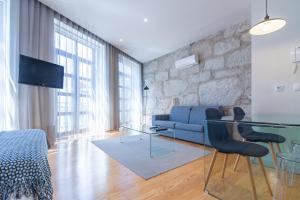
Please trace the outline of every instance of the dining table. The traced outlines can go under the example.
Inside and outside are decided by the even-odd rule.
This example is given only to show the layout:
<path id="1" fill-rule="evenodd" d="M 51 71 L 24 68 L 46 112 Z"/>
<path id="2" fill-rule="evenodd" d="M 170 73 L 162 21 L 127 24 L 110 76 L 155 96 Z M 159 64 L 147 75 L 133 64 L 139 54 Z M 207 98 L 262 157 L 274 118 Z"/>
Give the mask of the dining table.
<path id="1" fill-rule="evenodd" d="M 270 133 L 277 134 L 285 138 L 285 142 L 281 144 L 282 152 L 291 152 L 291 143 L 294 141 L 300 141 L 300 115 L 267 115 L 235 116 L 224 116 L 220 119 L 210 119 L 205 121 L 205 128 L 209 124 L 211 125 L 224 124 L 234 139 L 245 141 L 239 133 L 237 126 L 240 125 L 250 125 L 257 133 Z M 245 200 L 252 199 L 251 192 L 251 188 L 247 174 L 247 169 L 242 162 L 237 170 L 233 170 L 236 157 L 236 155 L 231 155 L 228 160 L 225 177 L 220 176 L 223 164 L 223 159 L 218 159 L 216 169 L 213 170 L 209 185 L 205 188 L 207 193 L 219 199 L 230 200 L 241 199 Z M 258 161 L 252 157 L 251 161 L 253 168 L 255 182 L 258 184 L 257 191 L 258 199 L 273 199 L 266 194 L 265 190 L 259 188 L 265 183 L 261 179 L 262 175 L 260 170 L 255 170 L 258 168 Z M 275 189 L 276 175 L 276 167 L 272 161 L 272 156 L 270 152 L 267 156 L 263 157 L 264 163 L 273 189 Z M 208 171 L 212 156 L 212 154 L 206 157 L 204 163 L 204 175 L 207 176 Z M 204 144 L 210 144 L 205 140 L 209 140 L 206 129 L 204 137 L 203 135 Z M 209 145 L 204 145 L 205 150 L 212 151 L 212 147 Z M 268 148 L 268 144 L 258 143 L 259 144 Z M 300 187 L 299 185 L 298 191 L 300 191 Z"/>

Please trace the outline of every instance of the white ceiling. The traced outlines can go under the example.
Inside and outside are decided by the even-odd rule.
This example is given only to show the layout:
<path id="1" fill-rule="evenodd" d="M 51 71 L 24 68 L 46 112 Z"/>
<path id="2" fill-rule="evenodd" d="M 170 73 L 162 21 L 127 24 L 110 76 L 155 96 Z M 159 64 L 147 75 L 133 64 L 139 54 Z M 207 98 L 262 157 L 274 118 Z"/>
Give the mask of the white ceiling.
<path id="1" fill-rule="evenodd" d="M 242 20 L 250 17 L 251 0 L 39 0 L 60 13 L 114 45 L 143 63 L 168 53 L 217 31 L 221 30 Z M 148 17 L 148 24 L 143 21 L 144 17 Z M 121 37 L 124 41 L 120 42 Z"/>

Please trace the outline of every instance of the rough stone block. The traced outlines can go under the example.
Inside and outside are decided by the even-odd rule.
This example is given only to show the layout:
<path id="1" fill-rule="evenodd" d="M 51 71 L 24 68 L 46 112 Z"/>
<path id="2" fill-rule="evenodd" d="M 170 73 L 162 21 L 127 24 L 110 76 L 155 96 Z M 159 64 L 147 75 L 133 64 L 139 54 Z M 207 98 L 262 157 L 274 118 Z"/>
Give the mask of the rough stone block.
<path id="1" fill-rule="evenodd" d="M 233 67 L 242 66 L 247 65 L 251 63 L 251 50 L 250 46 L 246 48 L 241 50 L 238 50 L 232 53 L 228 58 L 226 62 L 226 67 L 232 68 Z"/>
<path id="2" fill-rule="evenodd" d="M 152 73 L 157 71 L 158 67 L 158 61 L 156 60 L 152 61 L 151 61 L 145 64 L 144 63 L 143 72 L 145 74 Z"/>
<path id="3" fill-rule="evenodd" d="M 214 78 L 221 78 L 234 76 L 238 75 L 242 73 L 242 70 L 238 68 L 232 68 L 234 69 L 230 69 L 220 70 L 214 71 Z"/>
<path id="4" fill-rule="evenodd" d="M 228 38 L 234 36 L 236 30 L 235 27 L 229 27 L 231 28 L 227 28 L 224 32 L 224 38 Z"/>
<path id="5" fill-rule="evenodd" d="M 234 50 L 240 47 L 240 41 L 238 39 L 234 38 L 229 38 L 231 39 L 227 39 L 223 41 L 217 42 L 214 46 L 214 54 L 217 55 L 221 55 L 233 50 Z"/>
<path id="6" fill-rule="evenodd" d="M 179 72 L 179 70 L 175 68 L 171 68 L 173 69 L 170 69 L 170 77 L 173 78 L 178 77 L 179 73 L 178 70 Z"/>
<path id="7" fill-rule="evenodd" d="M 250 26 L 251 23 L 247 20 L 239 24 L 238 25 L 236 29 L 237 32 L 239 33 L 247 31 L 251 28 L 251 24 Z"/>
<path id="8" fill-rule="evenodd" d="M 198 96 L 197 94 L 187 94 L 189 95 L 181 96 L 179 100 L 180 101 L 180 105 L 196 106 L 199 105 L 199 101 Z"/>
<path id="9" fill-rule="evenodd" d="M 208 70 L 215 70 L 224 68 L 224 58 L 222 57 L 219 57 L 211 59 L 205 61 L 205 65 L 204 68 Z"/>
<path id="10" fill-rule="evenodd" d="M 200 69 L 199 65 L 196 65 L 192 66 L 189 68 L 184 69 L 179 71 L 180 77 L 184 79 L 187 79 L 185 78 L 189 77 L 194 74 L 199 73 Z"/>
<path id="11" fill-rule="evenodd" d="M 249 32 L 245 32 L 247 33 L 243 33 L 241 36 L 241 40 L 244 42 L 251 42 L 251 36 Z"/>
<path id="12" fill-rule="evenodd" d="M 174 56 L 173 54 L 169 54 L 167 55 L 162 57 L 158 59 L 158 70 L 160 71 L 164 71 L 169 69 L 173 67 L 174 67 L 175 61 Z"/>
<path id="13" fill-rule="evenodd" d="M 211 72 L 209 71 L 205 71 L 200 73 L 199 73 L 191 76 L 189 79 L 190 82 L 193 83 L 198 83 L 208 81 L 211 77 Z"/>
<path id="14" fill-rule="evenodd" d="M 168 77 L 168 72 L 166 71 L 162 71 L 164 72 L 158 72 L 155 77 L 155 80 L 158 81 L 164 81 L 168 80 L 169 76 Z"/>
<path id="15" fill-rule="evenodd" d="M 212 56 L 213 52 L 213 46 L 211 41 L 209 40 L 201 40 L 198 42 L 196 42 L 192 44 L 192 53 L 198 56 L 199 56 L 200 60 L 202 60 L 211 56 Z"/>
<path id="16" fill-rule="evenodd" d="M 187 81 L 183 80 L 171 80 L 164 82 L 164 94 L 169 97 L 171 96 L 175 96 L 180 94 L 184 92 L 186 89 L 188 85 Z"/>
<path id="17" fill-rule="evenodd" d="M 148 85 L 149 89 L 149 94 L 148 92 L 149 97 L 153 98 L 153 97 L 157 98 L 155 97 L 162 97 L 164 96 L 162 86 L 163 85 L 161 81 L 156 81 L 153 83 Z"/>
<path id="18" fill-rule="evenodd" d="M 241 95 L 243 91 L 238 80 L 234 78 L 230 78 L 226 79 L 213 81 L 208 82 L 199 86 L 199 93 L 200 103 L 206 105 L 221 105 L 228 106 L 235 105 L 235 103 Z"/>

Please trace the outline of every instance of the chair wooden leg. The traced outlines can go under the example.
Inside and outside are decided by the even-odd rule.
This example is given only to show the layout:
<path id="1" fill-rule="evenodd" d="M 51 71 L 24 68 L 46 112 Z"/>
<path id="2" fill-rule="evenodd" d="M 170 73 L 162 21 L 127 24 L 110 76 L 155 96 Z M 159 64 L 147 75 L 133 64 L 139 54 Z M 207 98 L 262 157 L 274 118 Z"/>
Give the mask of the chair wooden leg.
<path id="1" fill-rule="evenodd" d="M 267 176 L 264 165 L 262 158 L 258 158 L 259 162 L 261 168 L 266 182 L 270 195 L 273 196 L 272 190 L 269 182 Z"/>
<path id="2" fill-rule="evenodd" d="M 240 156 L 238 153 L 234 166 L 233 171 L 236 171 L 240 158 Z M 246 141 L 243 137 L 242 141 L 245 142 Z"/>
<path id="3" fill-rule="evenodd" d="M 207 176 L 205 182 L 204 189 L 205 191 L 208 184 L 208 180 L 209 181 L 212 170 L 214 166 L 214 165 L 218 152 L 216 149 L 213 154 L 213 155 L 209 168 Z"/>
<path id="4" fill-rule="evenodd" d="M 273 145 L 274 144 L 270 142 L 269 144 L 272 155 L 274 166 L 276 169 L 276 165 L 277 161 L 275 151 Z"/>
<path id="5" fill-rule="evenodd" d="M 256 200 L 257 200 L 256 190 L 253 176 L 251 165 L 250 158 L 247 156 L 246 158 L 248 170 L 249 171 L 249 175 L 251 184 L 252 190 L 253 199 Z"/>
<path id="6" fill-rule="evenodd" d="M 236 169 L 238 165 L 240 159 L 240 155 L 237 155 L 237 156 L 234 166 L 233 171 L 236 171 Z"/>
<path id="7" fill-rule="evenodd" d="M 281 149 L 279 143 L 276 143 L 277 149 L 279 153 L 281 153 Z"/>
<path id="8" fill-rule="evenodd" d="M 228 154 L 225 154 L 223 167 L 222 171 L 221 178 L 224 178 L 225 172 L 226 167 L 228 158 Z"/>

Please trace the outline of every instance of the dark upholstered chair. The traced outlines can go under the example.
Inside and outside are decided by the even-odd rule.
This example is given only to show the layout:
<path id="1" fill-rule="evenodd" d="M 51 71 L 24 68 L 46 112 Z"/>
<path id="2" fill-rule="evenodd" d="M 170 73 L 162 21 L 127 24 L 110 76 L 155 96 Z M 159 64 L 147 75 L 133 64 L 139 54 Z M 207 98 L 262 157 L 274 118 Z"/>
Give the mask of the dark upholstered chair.
<path id="1" fill-rule="evenodd" d="M 254 143 L 245 142 L 234 140 L 228 131 L 225 123 L 221 122 L 214 122 L 208 120 L 216 120 L 221 119 L 222 115 L 217 109 L 213 108 L 207 108 L 206 111 L 207 126 L 208 132 L 208 137 L 210 140 L 211 144 L 215 149 L 209 168 L 207 176 L 205 182 L 204 190 L 206 190 L 214 165 L 216 158 L 218 153 L 222 153 L 225 154 L 224 163 L 221 176 L 224 177 L 225 170 L 228 156 L 228 154 L 237 154 L 245 157 L 246 158 L 252 189 L 253 195 L 253 199 L 257 199 L 255 186 L 252 171 L 250 157 L 254 157 L 258 158 L 266 182 L 270 193 L 272 196 L 272 191 L 268 181 L 263 162 L 261 158 L 262 157 L 268 154 L 269 150 L 265 147 Z"/>
<path id="2" fill-rule="evenodd" d="M 238 123 L 238 130 L 240 134 L 246 141 L 251 142 L 257 142 L 268 143 L 271 151 L 274 164 L 275 168 L 276 166 L 277 161 L 276 160 L 276 156 L 273 144 L 275 143 L 277 147 L 278 152 L 282 152 L 281 151 L 279 143 L 284 143 L 286 139 L 282 136 L 275 134 L 260 132 L 253 130 L 252 125 L 242 123 Z M 235 119 L 240 120 L 245 116 L 245 113 L 242 108 L 238 107 L 234 107 L 233 112 L 234 110 L 234 117 Z M 235 163 L 234 168 L 235 171 L 239 161 L 239 156 L 238 156 Z"/>

